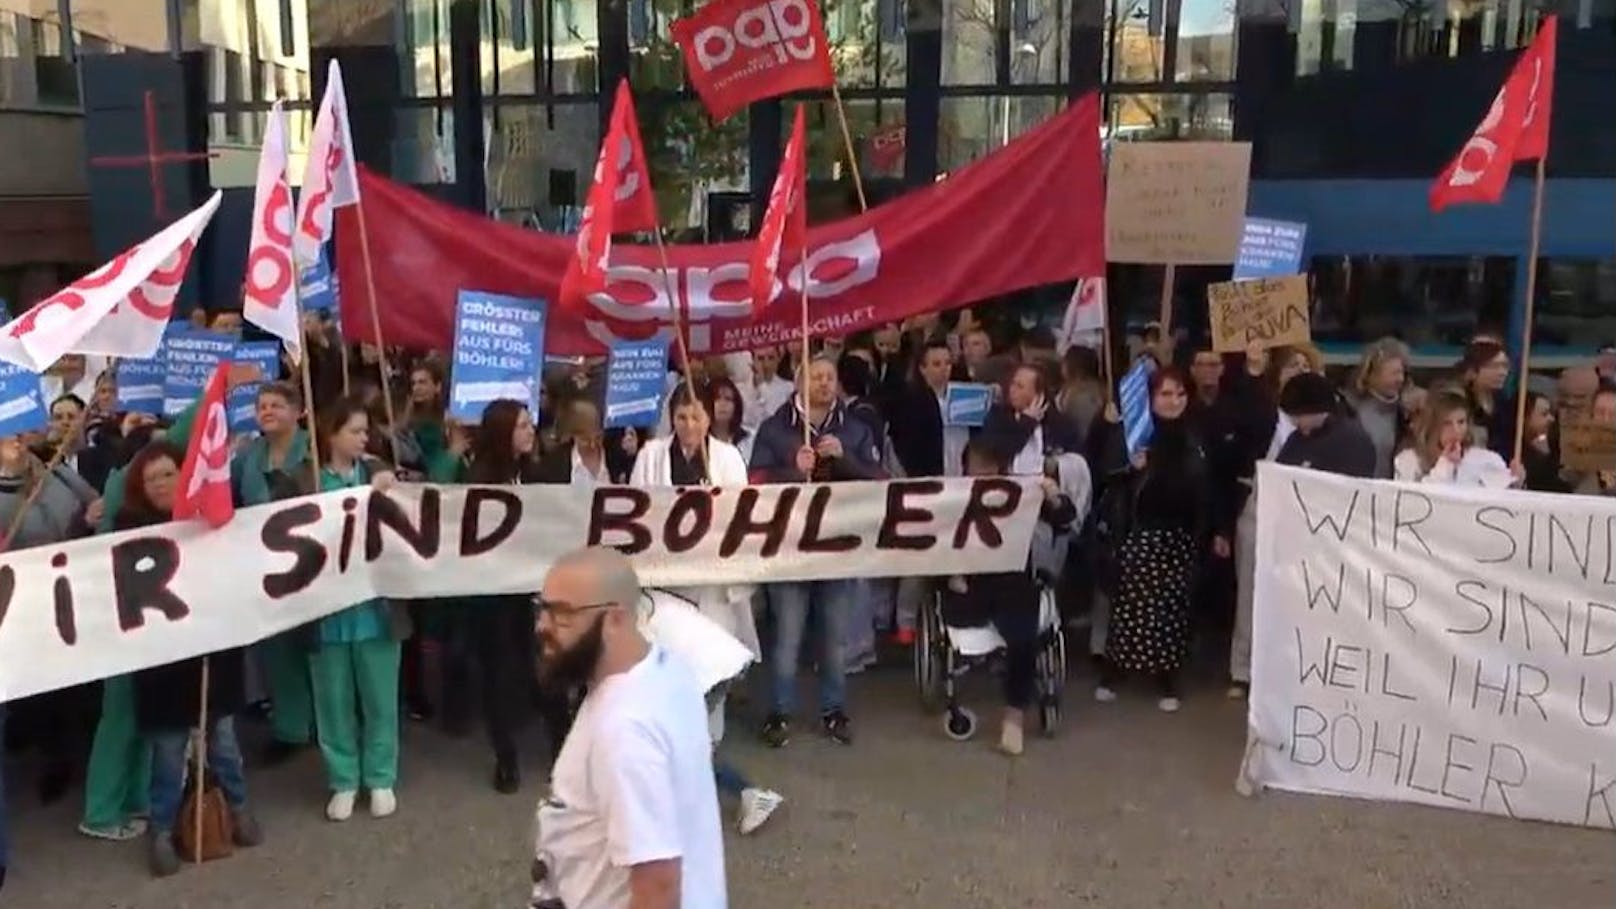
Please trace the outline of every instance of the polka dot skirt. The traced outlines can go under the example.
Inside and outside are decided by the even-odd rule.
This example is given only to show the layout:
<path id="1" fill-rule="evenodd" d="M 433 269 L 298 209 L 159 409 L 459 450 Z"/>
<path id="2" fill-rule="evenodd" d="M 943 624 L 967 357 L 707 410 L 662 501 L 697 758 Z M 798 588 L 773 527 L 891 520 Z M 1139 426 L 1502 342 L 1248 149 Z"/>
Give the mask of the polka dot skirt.
<path id="1" fill-rule="evenodd" d="M 1137 529 L 1123 538 L 1117 556 L 1121 579 L 1112 602 L 1106 656 L 1115 668 L 1127 672 L 1158 673 L 1178 670 L 1187 656 L 1190 625 L 1189 600 L 1194 554 L 1193 536 L 1184 529 Z"/>

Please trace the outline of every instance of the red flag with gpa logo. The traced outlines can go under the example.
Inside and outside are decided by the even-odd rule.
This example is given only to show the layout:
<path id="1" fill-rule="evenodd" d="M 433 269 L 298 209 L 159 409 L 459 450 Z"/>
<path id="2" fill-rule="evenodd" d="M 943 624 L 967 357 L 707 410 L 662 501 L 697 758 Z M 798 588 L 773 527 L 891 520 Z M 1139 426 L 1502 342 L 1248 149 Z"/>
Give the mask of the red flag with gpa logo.
<path id="1" fill-rule="evenodd" d="M 1552 111 L 1557 25 L 1557 16 L 1544 17 L 1534 41 L 1517 61 L 1479 126 L 1433 185 L 1429 193 L 1429 205 L 1437 213 L 1449 205 L 1468 203 L 1496 203 L 1501 199 L 1514 164 L 1519 161 L 1536 161 L 1547 156 Z"/>
<path id="2" fill-rule="evenodd" d="M 698 92 L 715 123 L 725 119 L 752 102 L 806 89 L 829 88 L 834 84 L 834 74 L 828 50 L 828 42 L 816 0 L 713 0 L 692 14 L 671 23 L 670 32 L 683 53 L 691 85 Z"/>
<path id="3" fill-rule="evenodd" d="M 178 480 L 173 516 L 177 520 L 200 517 L 216 529 L 230 521 L 234 513 L 230 473 L 231 451 L 228 414 L 226 409 L 227 379 L 231 364 L 227 359 L 218 364 L 205 390 Z"/>
<path id="4" fill-rule="evenodd" d="M 558 305 L 561 310 L 580 310 L 586 297 L 604 289 L 613 232 L 657 229 L 655 207 L 637 124 L 633 122 L 633 108 L 626 81 L 620 83 L 606 135 L 598 154 L 592 182 L 581 217 L 573 254 L 569 259 L 560 290 Z"/>
<path id="5" fill-rule="evenodd" d="M 806 185 L 805 132 L 804 109 L 798 104 L 794 117 L 792 131 L 770 194 L 768 205 L 750 262 L 749 277 L 753 314 L 761 312 L 771 299 L 777 280 L 781 250 L 788 245 L 805 256 L 806 226 L 806 207 L 804 198 Z"/>

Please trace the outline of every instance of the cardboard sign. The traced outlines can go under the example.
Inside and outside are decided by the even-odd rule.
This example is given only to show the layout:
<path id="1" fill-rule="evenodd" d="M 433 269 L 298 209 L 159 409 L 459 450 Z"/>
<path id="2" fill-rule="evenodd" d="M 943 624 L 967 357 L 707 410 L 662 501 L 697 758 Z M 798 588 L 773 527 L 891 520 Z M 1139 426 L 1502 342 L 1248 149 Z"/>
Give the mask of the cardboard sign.
<path id="1" fill-rule="evenodd" d="M 1616 424 L 1597 422 L 1587 416 L 1564 421 L 1559 428 L 1559 436 L 1561 463 L 1567 469 L 1584 472 L 1609 471 L 1616 470 Z"/>
<path id="2" fill-rule="evenodd" d="M 1363 480 L 1263 462 L 1258 473 L 1251 684 L 1244 783 L 1295 791 L 1411 803 L 1607 830 L 1616 829 L 1616 725 L 1609 716 L 1616 683 L 1616 609 L 1605 569 L 1615 556 L 1609 498 Z"/>
<path id="3" fill-rule="evenodd" d="M 666 339 L 637 342 L 621 342 L 610 347 L 606 386 L 604 424 L 606 429 L 654 426 L 658 423 L 667 382 L 669 343 Z"/>
<path id="4" fill-rule="evenodd" d="M 1246 206 L 1251 150 L 1250 143 L 1214 142 L 1170 142 L 1136 143 L 1122 142 L 1111 145 L 1105 212 L 1107 259 L 1112 262 L 1142 264 L 1227 265 L 1236 261 Z"/>
<path id="5" fill-rule="evenodd" d="M 1287 277 L 1210 284 L 1208 288 L 1210 326 L 1214 350 L 1220 353 L 1245 351 L 1254 343 L 1266 349 L 1278 346 L 1308 343 L 1311 337 L 1307 276 L 1295 275 Z"/>
<path id="6" fill-rule="evenodd" d="M 525 403 L 534 418 L 538 418 L 539 392 L 543 355 L 546 314 L 545 301 L 462 289 L 457 302 L 451 378 L 449 417 L 468 423 L 478 423 L 487 404 L 497 399 L 513 399 Z"/>
<path id="7" fill-rule="evenodd" d="M 1304 272 L 1303 263 L 1307 224 L 1249 217 L 1245 221 L 1233 275 L 1234 280 L 1295 275 Z"/>
<path id="8" fill-rule="evenodd" d="M 994 387 L 986 384 L 949 382 L 945 394 L 945 424 L 949 426 L 966 427 L 979 427 L 984 424 L 994 396 Z"/>

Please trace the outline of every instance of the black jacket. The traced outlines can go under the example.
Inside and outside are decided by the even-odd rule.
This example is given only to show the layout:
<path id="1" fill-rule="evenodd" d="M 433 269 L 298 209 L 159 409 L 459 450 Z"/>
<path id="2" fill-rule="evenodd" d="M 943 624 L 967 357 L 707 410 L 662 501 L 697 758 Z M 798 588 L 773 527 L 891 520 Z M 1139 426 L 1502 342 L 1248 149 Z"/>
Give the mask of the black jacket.
<path id="1" fill-rule="evenodd" d="M 1032 437 L 1035 430 L 1042 428 L 1044 455 L 1048 456 L 1066 453 L 1083 454 L 1084 448 L 1082 436 L 1073 420 L 1052 406 L 1045 413 L 1041 422 L 1011 410 L 1008 405 L 999 404 L 990 409 L 980 433 L 981 437 L 1006 464 L 1021 451 Z"/>
<path id="2" fill-rule="evenodd" d="M 1376 454 L 1372 440 L 1355 418 L 1333 414 L 1318 430 L 1307 434 L 1297 431 L 1292 433 L 1275 457 L 1275 462 L 1284 465 L 1297 466 L 1334 474 L 1367 479 L 1374 478 L 1376 470 Z"/>
<path id="3" fill-rule="evenodd" d="M 895 455 L 906 476 L 913 477 L 940 477 L 945 475 L 943 433 L 945 423 L 935 393 L 923 383 L 910 383 L 895 399 L 889 414 L 888 430 Z"/>
<path id="4" fill-rule="evenodd" d="M 573 442 L 564 442 L 540 459 L 530 474 L 524 472 L 523 482 L 563 485 L 572 483 L 572 464 Z M 604 445 L 605 464 L 609 481 L 614 484 L 627 483 L 634 461 L 621 448 L 620 437 L 614 439 L 609 435 Z"/>

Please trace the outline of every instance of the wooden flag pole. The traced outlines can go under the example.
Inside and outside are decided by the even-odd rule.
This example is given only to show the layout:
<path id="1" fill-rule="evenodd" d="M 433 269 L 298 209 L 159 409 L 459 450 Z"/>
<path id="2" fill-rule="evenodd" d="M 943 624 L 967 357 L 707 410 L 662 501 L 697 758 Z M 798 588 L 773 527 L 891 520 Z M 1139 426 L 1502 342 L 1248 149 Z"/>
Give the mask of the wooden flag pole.
<path id="1" fill-rule="evenodd" d="M 810 324 L 807 261 L 808 255 L 804 244 L 798 264 L 800 287 L 801 317 L 802 325 L 801 354 L 801 362 L 799 370 L 798 391 L 802 409 L 804 441 L 805 447 L 812 447 L 812 431 L 808 398 L 809 371 L 812 360 L 810 349 Z"/>
<path id="2" fill-rule="evenodd" d="M 379 352 L 379 369 L 384 411 L 389 425 L 388 438 L 395 468 L 401 466 L 397 434 L 405 428 L 397 425 L 388 369 L 387 348 L 384 341 L 379 314 L 379 304 L 374 283 L 372 254 L 369 239 L 364 199 L 360 198 L 356 203 L 363 266 L 367 289 L 371 322 Z"/>
<path id="3" fill-rule="evenodd" d="M 317 438 L 318 431 L 316 407 L 314 403 L 309 353 L 304 351 L 299 363 L 307 424 L 312 484 L 312 494 L 318 494 L 322 491 L 320 479 L 321 473 L 320 453 Z"/>
<path id="4" fill-rule="evenodd" d="M 1532 342 L 1536 285 L 1547 155 L 1546 153 L 1537 159 L 1530 231 L 1519 376 L 1516 398 L 1515 428 L 1513 450 L 1513 461 L 1519 461 L 1522 457 L 1526 428 L 1525 415 L 1530 374 L 1530 358 Z"/>
<path id="5" fill-rule="evenodd" d="M 695 378 L 686 335 L 688 324 L 688 313 L 684 296 L 678 288 L 680 282 L 671 268 L 665 242 L 658 227 L 654 232 L 658 254 L 668 293 L 673 316 L 676 346 L 684 374 L 684 382 L 687 403 L 696 403 L 698 399 L 695 384 Z M 712 482 L 707 438 L 704 434 L 702 442 L 702 472 L 708 482 Z M 669 417 L 671 425 L 672 416 L 670 412 Z"/>
<path id="6" fill-rule="evenodd" d="M 38 480 L 21 503 L 7 530 L 4 538 L 0 540 L 0 552 L 8 550 L 12 541 L 20 530 L 31 508 L 37 501 L 54 470 L 64 462 L 69 449 L 69 440 L 81 433 L 88 417 L 89 405 L 85 404 L 70 429 L 48 461 L 44 462 L 44 468 Z M 24 446 L 25 463 L 31 455 Z"/>
<path id="7" fill-rule="evenodd" d="M 1176 265 L 1168 262 L 1165 266 L 1159 308 L 1159 319 L 1162 342 L 1165 344 L 1171 333 L 1173 312 L 1173 299 L 1176 277 Z"/>
<path id="8" fill-rule="evenodd" d="M 862 181 L 858 159 L 852 139 L 845 108 L 837 83 L 833 80 L 831 88 L 843 139 L 861 212 L 868 211 L 868 205 Z"/>
<path id="9" fill-rule="evenodd" d="M 208 696 L 210 669 L 209 657 L 203 656 L 201 669 L 199 721 L 195 752 L 195 763 L 193 817 L 194 828 L 193 845 L 193 861 L 198 864 L 203 863 L 205 773 L 206 773 L 208 731 Z"/>

